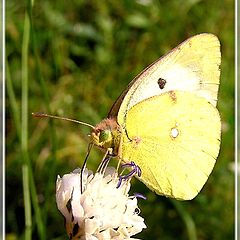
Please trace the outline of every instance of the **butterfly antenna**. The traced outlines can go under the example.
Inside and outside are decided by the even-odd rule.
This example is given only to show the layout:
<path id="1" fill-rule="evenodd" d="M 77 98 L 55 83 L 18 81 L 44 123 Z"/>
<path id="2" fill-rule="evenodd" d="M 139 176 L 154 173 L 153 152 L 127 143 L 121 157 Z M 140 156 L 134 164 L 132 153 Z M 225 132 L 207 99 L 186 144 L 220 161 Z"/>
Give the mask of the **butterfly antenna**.
<path id="1" fill-rule="evenodd" d="M 77 120 L 64 117 L 61 117 L 48 114 L 44 113 L 32 113 L 33 118 L 34 117 L 43 118 L 50 118 L 63 120 L 72 122 L 87 126 L 93 129 L 95 129 L 95 127 L 93 125 L 83 122 Z M 83 192 L 83 174 L 85 170 L 86 166 L 86 163 L 93 145 L 92 143 L 89 143 L 87 153 L 82 166 L 80 174 L 80 188 L 82 194 Z"/>
<path id="2" fill-rule="evenodd" d="M 43 118 L 50 118 L 63 120 L 72 122 L 87 126 L 93 129 L 94 129 L 94 126 L 90 124 L 83 122 L 77 120 L 64 117 L 56 116 L 44 113 L 32 113 L 33 118 L 34 117 Z"/>
<path id="3" fill-rule="evenodd" d="M 80 174 L 80 185 L 81 195 L 83 192 L 83 174 L 85 170 L 86 166 L 86 163 L 88 158 L 93 145 L 92 143 L 89 143 L 87 153 L 82 166 Z"/>

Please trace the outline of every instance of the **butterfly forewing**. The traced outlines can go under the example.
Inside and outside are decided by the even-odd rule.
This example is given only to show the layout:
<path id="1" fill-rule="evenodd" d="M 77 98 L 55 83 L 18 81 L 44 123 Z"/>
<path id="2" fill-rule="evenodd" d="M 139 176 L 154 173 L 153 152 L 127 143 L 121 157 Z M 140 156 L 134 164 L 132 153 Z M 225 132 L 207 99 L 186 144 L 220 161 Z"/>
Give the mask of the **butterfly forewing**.
<path id="1" fill-rule="evenodd" d="M 220 72 L 219 68 L 220 62 L 220 45 L 217 37 L 211 34 L 200 34 L 186 40 L 172 51 L 155 62 L 148 67 L 134 79 L 128 86 L 126 90 L 122 93 L 114 104 L 109 114 L 109 117 L 116 116 L 119 124 L 123 123 L 126 115 L 130 108 L 136 104 L 150 97 L 154 96 L 173 90 L 182 90 L 192 92 L 207 99 L 212 104 L 216 106 Z"/>

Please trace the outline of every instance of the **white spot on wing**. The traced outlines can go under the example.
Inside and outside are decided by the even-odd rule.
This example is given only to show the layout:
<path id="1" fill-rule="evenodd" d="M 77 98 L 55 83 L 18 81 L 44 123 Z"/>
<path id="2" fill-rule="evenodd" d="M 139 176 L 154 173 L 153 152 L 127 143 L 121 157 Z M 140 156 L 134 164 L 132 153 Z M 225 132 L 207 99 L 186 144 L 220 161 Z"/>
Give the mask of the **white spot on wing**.
<path id="1" fill-rule="evenodd" d="M 179 132 L 177 128 L 172 128 L 171 131 L 170 135 L 171 133 L 171 137 L 176 138 L 179 134 Z"/>

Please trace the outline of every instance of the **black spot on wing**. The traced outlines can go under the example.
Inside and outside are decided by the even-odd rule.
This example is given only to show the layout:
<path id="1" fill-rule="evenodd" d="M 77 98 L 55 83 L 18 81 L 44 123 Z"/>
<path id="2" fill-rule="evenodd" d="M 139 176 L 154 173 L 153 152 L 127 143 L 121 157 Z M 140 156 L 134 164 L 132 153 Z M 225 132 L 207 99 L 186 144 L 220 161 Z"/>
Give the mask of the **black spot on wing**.
<path id="1" fill-rule="evenodd" d="M 165 79 L 161 78 L 159 78 L 158 81 L 158 85 L 160 89 L 163 89 L 165 86 L 167 82 Z"/>

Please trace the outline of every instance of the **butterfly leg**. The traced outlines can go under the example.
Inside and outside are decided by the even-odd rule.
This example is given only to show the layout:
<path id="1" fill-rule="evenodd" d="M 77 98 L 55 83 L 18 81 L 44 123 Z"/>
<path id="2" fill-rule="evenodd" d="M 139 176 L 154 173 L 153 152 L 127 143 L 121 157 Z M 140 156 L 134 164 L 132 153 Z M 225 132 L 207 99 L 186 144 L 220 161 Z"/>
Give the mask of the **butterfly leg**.
<path id="1" fill-rule="evenodd" d="M 134 175 L 137 175 L 139 178 L 141 175 L 141 170 L 139 166 L 137 165 L 132 161 L 131 163 L 127 163 L 122 165 L 121 167 L 124 168 L 129 168 L 129 167 L 133 169 L 127 174 L 125 175 L 120 175 L 119 177 L 119 181 L 117 185 L 117 188 L 120 187 L 121 184 L 123 180 L 127 180 L 131 179 Z"/>
<path id="2" fill-rule="evenodd" d="M 120 164 L 122 160 L 122 144 L 123 138 L 121 137 L 119 146 L 118 151 L 117 157 L 118 157 L 117 171 L 117 173 L 120 166 Z"/>
<path id="3" fill-rule="evenodd" d="M 80 174 L 80 188 L 82 194 L 83 192 L 83 174 L 86 168 L 86 166 L 87 160 L 91 151 L 93 144 L 90 143 L 88 146 L 88 148 L 86 156 L 84 160 L 84 162 L 81 169 Z"/>
<path id="4" fill-rule="evenodd" d="M 97 172 L 99 172 L 103 174 L 105 171 L 108 164 L 112 157 L 112 148 L 108 148 L 103 157 L 99 166 L 97 170 Z"/>

